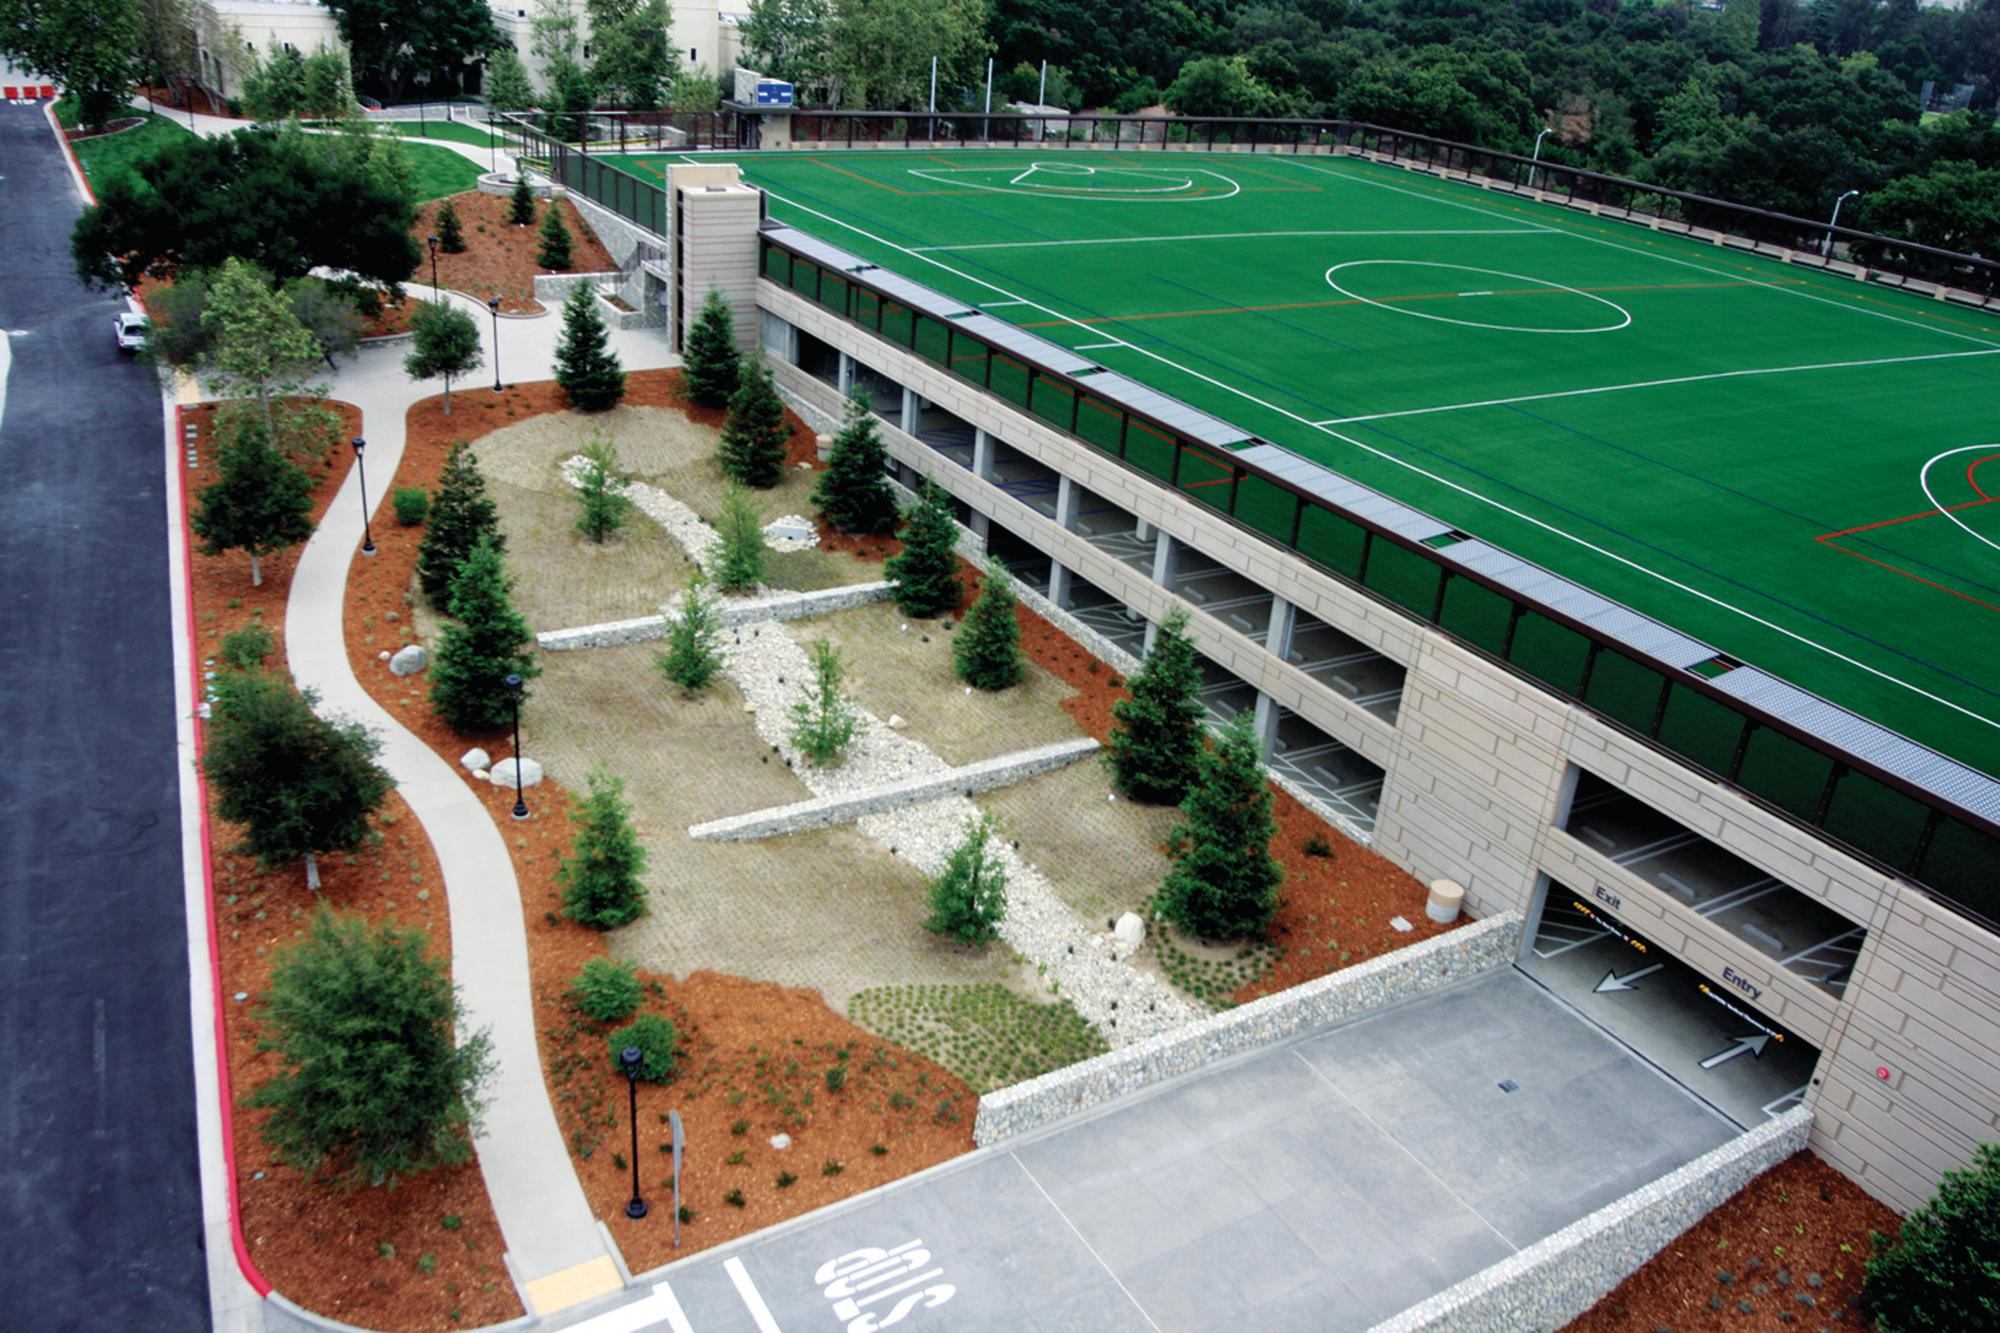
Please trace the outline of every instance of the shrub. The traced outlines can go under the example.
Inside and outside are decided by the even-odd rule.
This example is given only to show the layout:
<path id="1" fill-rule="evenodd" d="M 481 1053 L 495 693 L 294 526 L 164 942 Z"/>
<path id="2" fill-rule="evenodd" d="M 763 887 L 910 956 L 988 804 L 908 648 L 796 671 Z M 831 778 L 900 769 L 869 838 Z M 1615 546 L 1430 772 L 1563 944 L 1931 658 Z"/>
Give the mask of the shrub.
<path id="1" fill-rule="evenodd" d="M 425 520 L 429 510 L 429 495 L 420 487 L 397 487 L 391 492 L 392 506 L 398 523 L 405 527 L 421 525 Z"/>
<path id="2" fill-rule="evenodd" d="M 254 623 L 224 636 L 220 648 L 220 658 L 225 665 L 240 670 L 251 670 L 261 665 L 275 649 L 275 640 L 269 630 L 260 623 Z"/>
<path id="3" fill-rule="evenodd" d="M 1303 845 L 1303 853 L 1308 856 L 1322 858 L 1332 858 L 1334 854 L 1333 846 L 1323 834 L 1315 833 Z"/>
<path id="4" fill-rule="evenodd" d="M 605 1023 L 614 1022 L 629 1016 L 638 1006 L 643 994 L 642 986 L 632 965 L 600 957 L 589 960 L 571 984 L 570 995 L 577 1008 L 594 1021 Z"/>
<path id="5" fill-rule="evenodd" d="M 844 1085 L 847 1075 L 847 1067 L 842 1064 L 827 1068 L 824 1073 L 825 1084 L 830 1093 L 838 1092 Z"/>
<path id="6" fill-rule="evenodd" d="M 439 247 L 443 252 L 453 254 L 463 253 L 467 249 L 460 219 L 454 204 L 449 198 L 440 203 L 434 215 L 435 231 L 439 241 Z"/>
<path id="7" fill-rule="evenodd" d="M 959 679 L 982 691 L 997 691 L 1019 684 L 1025 673 L 1019 645 L 1019 627 L 1015 612 L 1017 601 L 1008 575 L 998 560 L 993 560 L 980 592 L 953 641 L 954 669 Z"/>
<path id="8" fill-rule="evenodd" d="M 1895 1239 L 1873 1233 L 1875 1251 L 1867 1263 L 1862 1301 L 1882 1333 L 1915 1333 L 1916 1329 L 1946 1333 L 1992 1326 L 2000 1306 L 2000 1174 L 2000 1144 L 1984 1143 L 1977 1148 L 1972 1165 L 1944 1173 L 1935 1196 L 1907 1217 Z"/>
<path id="9" fill-rule="evenodd" d="M 739 1209 L 745 1207 L 745 1197 L 741 1189 L 732 1189 L 723 1196 L 726 1204 Z"/>
<path id="10" fill-rule="evenodd" d="M 776 1188 L 782 1189 L 787 1188 L 796 1182 L 798 1176 L 788 1171 L 782 1171 L 775 1179 Z"/>
<path id="11" fill-rule="evenodd" d="M 622 1078 L 624 1071 L 621 1055 L 624 1048 L 636 1046 L 641 1052 L 639 1080 L 653 1083 L 664 1083 L 671 1077 L 677 1057 L 678 1034 L 671 1021 L 660 1014 L 644 1014 L 628 1025 L 611 1031 L 606 1038 L 612 1067 Z"/>
<path id="12" fill-rule="evenodd" d="M 990 813 L 968 823 L 966 834 L 928 890 L 932 913 L 925 923 L 926 929 L 966 944 L 983 944 L 996 937 L 1006 906 L 1004 870 L 990 845 L 997 825 Z"/>
<path id="13" fill-rule="evenodd" d="M 814 675 L 805 695 L 793 704 L 791 740 L 814 766 L 827 766 L 839 763 L 858 730 L 858 717 L 841 688 L 846 666 L 840 654 L 825 638 L 815 640 L 809 649 Z"/>
<path id="14" fill-rule="evenodd" d="M 667 650 L 654 656 L 656 663 L 669 680 L 691 693 L 705 688 L 722 669 L 721 623 L 716 600 L 707 590 L 705 577 L 698 571 L 682 599 L 678 613 L 669 621 L 667 628 Z"/>

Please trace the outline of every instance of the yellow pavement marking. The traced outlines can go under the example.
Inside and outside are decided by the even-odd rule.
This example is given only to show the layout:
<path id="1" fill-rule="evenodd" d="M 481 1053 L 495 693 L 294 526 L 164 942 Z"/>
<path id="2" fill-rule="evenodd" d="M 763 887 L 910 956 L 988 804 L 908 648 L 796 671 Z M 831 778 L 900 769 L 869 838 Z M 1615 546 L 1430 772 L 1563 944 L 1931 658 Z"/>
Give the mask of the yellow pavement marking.
<path id="1" fill-rule="evenodd" d="M 539 1316 L 569 1308 L 597 1296 L 622 1289 L 624 1282 L 609 1254 L 600 1256 L 524 1283 L 531 1311 Z"/>

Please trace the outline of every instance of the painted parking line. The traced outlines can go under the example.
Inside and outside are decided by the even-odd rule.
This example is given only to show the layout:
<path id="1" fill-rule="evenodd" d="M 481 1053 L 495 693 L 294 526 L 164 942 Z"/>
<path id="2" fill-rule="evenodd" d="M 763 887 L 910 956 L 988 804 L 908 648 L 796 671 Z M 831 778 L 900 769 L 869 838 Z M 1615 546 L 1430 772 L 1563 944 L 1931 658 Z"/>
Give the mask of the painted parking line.
<path id="1" fill-rule="evenodd" d="M 1159 1328 L 1149 1313 L 1132 1294 L 1118 1275 L 1106 1262 L 1067 1214 L 1042 1185 L 1040 1181 L 1016 1153 L 1008 1152 L 1008 1157 L 1027 1177 L 1050 1208 L 1054 1210 L 1071 1232 L 1151 1328 L 1159 1333 Z"/>
<path id="2" fill-rule="evenodd" d="M 724 1268 L 760 1333 L 781 1333 L 780 1327 L 748 1274 L 741 1258 L 731 1257 L 725 1261 Z"/>

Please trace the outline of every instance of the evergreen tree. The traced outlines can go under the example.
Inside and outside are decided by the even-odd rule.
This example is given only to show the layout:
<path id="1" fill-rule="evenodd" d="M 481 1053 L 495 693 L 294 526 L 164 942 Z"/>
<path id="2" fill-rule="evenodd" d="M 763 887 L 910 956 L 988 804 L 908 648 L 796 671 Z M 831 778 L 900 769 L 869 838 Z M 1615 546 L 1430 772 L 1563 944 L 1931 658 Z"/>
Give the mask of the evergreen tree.
<path id="1" fill-rule="evenodd" d="M 1872 1232 L 1873 1252 L 1867 1263 L 1862 1302 L 1882 1333 L 1915 1333 L 1920 1330 L 1942 1333 L 1993 1327 L 2000 1310 L 2000 1180 L 2000 1143 L 1979 1144 L 1970 1166 L 1945 1172 L 1933 1198 L 1906 1217 L 1895 1239 Z"/>
<path id="2" fill-rule="evenodd" d="M 826 470 L 815 485 L 812 500 L 828 524 L 837 531 L 852 534 L 882 534 L 893 529 L 897 520 L 897 504 L 887 476 L 887 455 L 876 426 L 876 420 L 864 392 L 858 390 L 848 398 L 845 423 L 832 441 Z"/>
<path id="3" fill-rule="evenodd" d="M 535 101 L 531 80 L 518 52 L 511 42 L 501 42 L 491 54 L 483 94 L 492 112 L 515 112 L 527 110 Z"/>
<path id="4" fill-rule="evenodd" d="M 667 650 L 655 656 L 656 663 L 669 680 L 691 693 L 700 691 L 710 683 L 722 668 L 721 636 L 722 624 L 717 600 L 708 591 L 705 577 L 698 571 L 683 597 L 677 613 L 669 619 L 667 627 Z"/>
<path id="5" fill-rule="evenodd" d="M 545 211 L 541 228 L 537 261 L 540 266 L 554 272 L 565 272 L 570 268 L 572 261 L 572 238 L 558 205 L 552 200 L 550 207 Z"/>
<path id="6" fill-rule="evenodd" d="M 1234 719 L 1199 756 L 1195 782 L 1181 806 L 1183 818 L 1170 837 L 1169 848 L 1175 859 L 1158 895 L 1160 912 L 1181 929 L 1203 939 L 1230 939 L 1263 935 L 1275 913 L 1283 871 L 1268 850 L 1276 829 L 1271 798 L 1260 763 L 1260 748 L 1246 711 Z"/>
<path id="7" fill-rule="evenodd" d="M 451 382 L 453 377 L 469 374 L 483 366 L 483 352 L 478 325 L 468 312 L 443 300 L 420 303 L 412 318 L 413 349 L 405 359 L 406 374 L 415 381 L 443 375 L 445 382 L 444 411 L 447 416 L 451 413 Z"/>
<path id="8" fill-rule="evenodd" d="M 996 831 L 995 817 L 989 814 L 968 822 L 965 836 L 929 886 L 930 915 L 924 928 L 969 945 L 983 944 L 995 938 L 1006 907 L 1006 881 L 1004 869 L 990 845 Z"/>
<path id="9" fill-rule="evenodd" d="M 993 559 L 981 589 L 953 642 L 954 668 L 959 679 L 983 691 L 997 691 L 1019 684 L 1025 673 L 1019 645 L 1019 625 L 1014 612 L 1018 602 L 1003 564 Z"/>
<path id="10" fill-rule="evenodd" d="M 725 592 L 753 591 L 763 580 L 768 549 L 760 514 L 748 493 L 739 484 L 731 483 L 725 498 L 717 526 L 720 542 L 715 571 L 716 584 Z"/>
<path id="11" fill-rule="evenodd" d="M 276 448 L 264 423 L 253 415 L 235 420 L 220 453 L 220 478 L 202 491 L 190 526 L 202 541 L 201 552 L 212 557 L 233 549 L 243 549 L 250 557 L 253 586 L 261 586 L 261 557 L 305 541 L 312 533 L 312 482 L 305 472 Z"/>
<path id="12" fill-rule="evenodd" d="M 304 88 L 303 109 L 307 115 L 325 119 L 343 119 L 353 116 L 357 110 L 350 69 L 344 52 L 330 48 L 322 43 L 305 59 L 303 68 Z"/>
<path id="13" fill-rule="evenodd" d="M 242 88 L 242 101 L 253 118 L 261 122 L 288 120 L 303 110 L 307 102 L 307 76 L 304 57 L 291 45 L 272 43 L 246 72 Z"/>
<path id="14" fill-rule="evenodd" d="M 834 766 L 842 761 L 859 728 L 859 719 L 842 688 L 845 672 L 844 659 L 828 640 L 821 638 L 812 642 L 810 656 L 814 675 L 803 696 L 794 702 L 792 709 L 793 726 L 790 739 L 811 764 L 818 766 Z"/>
<path id="15" fill-rule="evenodd" d="M 563 330 L 557 344 L 555 378 L 574 408 L 587 412 L 604 411 L 617 404 L 625 393 L 625 374 L 617 355 L 609 349 L 608 331 L 597 309 L 594 292 L 586 286 L 578 286 L 565 301 Z"/>
<path id="16" fill-rule="evenodd" d="M 589 795 L 572 811 L 573 847 L 558 866 L 557 879 L 563 887 L 563 914 L 596 930 L 607 930 L 633 922 L 646 911 L 646 891 L 639 878 L 648 859 L 629 823 L 630 808 L 623 795 L 624 783 L 601 768 L 588 774 Z"/>
<path id="17" fill-rule="evenodd" d="M 700 405 L 712 408 L 725 408 L 739 385 L 740 354 L 736 346 L 732 312 L 721 292 L 711 287 L 696 319 L 687 331 L 683 347 L 683 379 L 689 398 Z"/>
<path id="18" fill-rule="evenodd" d="M 532 225 L 535 220 L 535 194 L 525 169 L 519 169 L 510 197 L 509 221 L 513 226 L 524 227 Z"/>
<path id="19" fill-rule="evenodd" d="M 433 219 L 441 250 L 446 253 L 456 254 L 465 252 L 467 248 L 461 221 L 453 201 L 448 198 L 439 204 Z"/>
<path id="20" fill-rule="evenodd" d="M 773 379 L 761 359 L 755 359 L 742 369 L 738 385 L 730 400 L 719 444 L 718 459 L 726 476 L 745 486 L 767 489 L 778 484 L 789 449 L 790 431 Z"/>
<path id="21" fill-rule="evenodd" d="M 438 609 L 447 609 L 450 586 L 464 560 L 482 540 L 490 540 L 497 552 L 504 553 L 505 539 L 498 526 L 497 508 L 486 494 L 476 456 L 464 442 L 452 445 L 434 495 L 418 557 L 418 576 L 426 594 Z"/>
<path id="22" fill-rule="evenodd" d="M 897 605 L 908 615 L 925 618 L 946 614 L 956 607 L 961 597 L 955 549 L 957 530 L 945 492 L 926 479 L 919 482 L 917 504 L 905 512 L 907 522 L 901 534 L 905 549 L 885 562 L 885 573 L 894 586 L 893 595 Z"/>
<path id="23" fill-rule="evenodd" d="M 1160 623 L 1157 635 L 1140 668 L 1126 683 L 1130 697 L 1113 703 L 1107 756 L 1116 786 L 1134 800 L 1162 804 L 1176 804 L 1187 795 L 1203 745 L 1202 721 L 1204 710 L 1197 696 L 1202 682 L 1195 647 L 1187 632 L 1187 612 L 1176 610 Z"/>
<path id="24" fill-rule="evenodd" d="M 380 741 L 357 722 L 322 718 L 314 710 L 315 695 L 294 690 L 290 676 L 253 670 L 218 678 L 202 765 L 216 792 L 215 813 L 245 828 L 244 849 L 268 869 L 304 858 L 309 888 L 317 888 L 316 855 L 359 848 L 369 831 L 369 820 L 395 784 L 376 762 Z"/>
<path id="25" fill-rule="evenodd" d="M 465 734 L 489 733 L 503 728 L 513 716 L 511 695 L 504 681 L 511 673 L 529 681 L 541 673 L 531 654 L 534 640 L 528 626 L 513 605 L 502 555 L 489 538 L 478 543 L 463 561 L 450 589 L 450 612 L 457 622 L 444 628 L 431 670 L 430 700 L 439 717 L 455 730 Z"/>
<path id="26" fill-rule="evenodd" d="M 594 433 L 584 452 L 584 462 L 576 479 L 580 508 L 575 530 L 600 545 L 606 537 L 622 528 L 632 503 L 627 494 L 627 484 L 618 471 L 618 458 L 615 445 L 599 431 Z"/>
<path id="27" fill-rule="evenodd" d="M 444 958 L 429 951 L 424 932 L 386 924 L 371 930 L 366 922 L 321 910 L 302 940 L 280 951 L 259 1007 L 260 1049 L 278 1052 L 281 1069 L 248 1097 L 249 1106 L 272 1109 L 262 1132 L 281 1158 L 297 1169 L 342 1186 L 391 1186 L 407 1175 L 471 1160 L 482 1105 L 480 1089 L 494 1067 L 487 1033 L 470 1031 Z"/>

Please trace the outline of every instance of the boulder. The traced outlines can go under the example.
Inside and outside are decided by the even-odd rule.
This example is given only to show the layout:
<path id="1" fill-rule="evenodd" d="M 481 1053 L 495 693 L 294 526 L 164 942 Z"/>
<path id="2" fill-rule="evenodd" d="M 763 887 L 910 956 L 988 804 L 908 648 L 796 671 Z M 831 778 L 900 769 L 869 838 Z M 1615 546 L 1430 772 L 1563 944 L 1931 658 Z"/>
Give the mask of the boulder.
<path id="1" fill-rule="evenodd" d="M 792 1141 L 789 1135 L 784 1133 L 780 1133 L 771 1137 L 769 1141 L 771 1147 L 776 1150 L 781 1151 L 787 1150 L 791 1145 Z"/>
<path id="2" fill-rule="evenodd" d="M 427 653 L 423 647 L 416 645 L 405 645 L 391 657 L 389 665 L 393 674 L 400 676 L 413 675 L 424 670 L 427 664 Z"/>
<path id="3" fill-rule="evenodd" d="M 483 748 L 475 747 L 464 754 L 459 761 L 460 766 L 468 770 L 477 770 L 489 768 L 491 763 L 491 757 Z"/>
<path id="4" fill-rule="evenodd" d="M 1136 914 L 1128 911 L 1119 917 L 1113 929 L 1113 934 L 1119 945 L 1125 949 L 1136 949 L 1143 943 L 1145 936 L 1145 925 L 1143 919 Z"/>
<path id="5" fill-rule="evenodd" d="M 524 788 L 538 785 L 543 777 L 543 769 L 539 762 L 530 758 L 514 759 L 509 757 L 491 765 L 489 779 L 494 785 L 511 788 L 516 785 L 515 769 L 518 761 L 520 772 L 519 785 Z"/>
<path id="6" fill-rule="evenodd" d="M 899 730 L 905 729 L 908 725 L 907 720 L 900 715 L 892 713 L 888 719 L 886 724 L 890 729 Z"/>
<path id="7" fill-rule="evenodd" d="M 816 529 L 807 521 L 798 516 L 788 515 L 774 520 L 763 529 L 768 539 L 775 541 L 806 541 L 816 538 Z"/>

